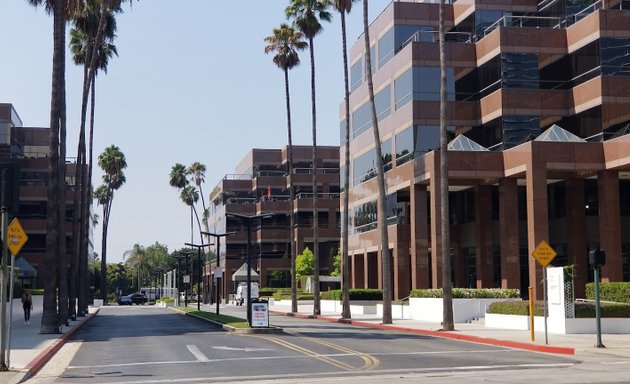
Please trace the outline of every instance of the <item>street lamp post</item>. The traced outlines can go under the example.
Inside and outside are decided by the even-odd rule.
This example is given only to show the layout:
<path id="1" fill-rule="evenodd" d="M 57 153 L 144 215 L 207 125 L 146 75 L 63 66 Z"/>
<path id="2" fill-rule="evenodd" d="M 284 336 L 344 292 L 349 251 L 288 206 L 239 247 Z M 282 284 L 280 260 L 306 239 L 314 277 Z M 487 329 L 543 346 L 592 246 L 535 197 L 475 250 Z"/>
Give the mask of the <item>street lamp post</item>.
<path id="1" fill-rule="evenodd" d="M 197 276 L 197 281 L 199 285 L 200 287 L 201 285 L 201 275 L 200 271 L 201 269 L 201 248 L 204 247 L 209 246 L 214 244 L 201 244 L 185 243 L 186 246 L 197 248 L 197 257 L 198 261 Z M 198 312 L 200 309 L 199 290 L 199 286 L 197 292 L 197 306 Z"/>
<path id="2" fill-rule="evenodd" d="M 181 252 L 180 255 L 184 260 L 186 269 L 188 270 L 188 261 L 191 256 L 195 254 L 191 252 Z M 184 289 L 185 297 L 185 307 L 187 307 L 188 301 L 188 285 L 185 285 L 185 291 Z M 179 264 L 179 256 L 178 258 L 178 266 Z M 189 279 L 190 281 L 190 277 L 189 275 Z M 191 282 L 187 283 L 190 284 L 190 283 Z"/>
<path id="3" fill-rule="evenodd" d="M 221 237 L 227 236 L 229 235 L 236 234 L 236 232 L 229 232 L 221 234 L 212 233 L 208 232 L 203 232 L 202 230 L 201 234 L 203 235 L 212 236 L 216 238 L 216 261 L 215 274 L 220 265 L 220 241 Z M 218 315 L 220 310 L 219 309 L 219 285 L 217 276 L 215 275 L 216 286 L 215 291 L 216 313 Z M 227 267 L 227 261 L 226 263 L 226 269 Z"/>
<path id="4" fill-rule="evenodd" d="M 270 217 L 273 215 L 270 213 L 265 213 L 257 215 L 250 216 L 233 213 L 226 213 L 226 215 L 235 218 L 239 219 L 245 224 L 247 233 L 246 255 L 247 265 L 247 318 L 248 324 L 251 328 L 252 324 L 251 299 L 251 252 L 250 248 L 251 244 L 251 224 L 252 220 L 257 219 L 261 219 Z"/>

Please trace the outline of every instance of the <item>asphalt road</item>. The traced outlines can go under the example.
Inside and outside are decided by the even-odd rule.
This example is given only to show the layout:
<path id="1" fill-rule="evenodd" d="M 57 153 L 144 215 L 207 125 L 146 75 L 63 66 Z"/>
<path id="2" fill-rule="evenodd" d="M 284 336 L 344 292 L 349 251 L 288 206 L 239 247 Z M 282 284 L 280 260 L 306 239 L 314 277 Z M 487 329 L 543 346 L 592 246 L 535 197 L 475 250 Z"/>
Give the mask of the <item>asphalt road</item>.
<path id="1" fill-rule="evenodd" d="M 506 382 L 506 374 L 531 375 L 543 370 L 566 371 L 577 366 L 574 359 L 396 332 L 358 327 L 312 320 L 281 317 L 273 317 L 272 322 L 281 325 L 287 333 L 280 335 L 263 335 L 241 336 L 229 334 L 206 322 L 179 314 L 169 309 L 133 306 L 129 307 L 103 307 L 99 314 L 76 334 L 73 341 L 63 349 L 60 357 L 62 361 L 51 364 L 57 371 L 44 370 L 34 378 L 34 382 L 81 383 L 142 383 L 183 382 L 187 383 L 228 382 L 315 382 L 322 383 L 338 381 L 364 383 L 407 379 L 411 382 L 430 382 L 439 378 L 438 382 L 460 382 L 462 378 L 471 383 L 480 378 L 497 376 L 499 382 Z"/>

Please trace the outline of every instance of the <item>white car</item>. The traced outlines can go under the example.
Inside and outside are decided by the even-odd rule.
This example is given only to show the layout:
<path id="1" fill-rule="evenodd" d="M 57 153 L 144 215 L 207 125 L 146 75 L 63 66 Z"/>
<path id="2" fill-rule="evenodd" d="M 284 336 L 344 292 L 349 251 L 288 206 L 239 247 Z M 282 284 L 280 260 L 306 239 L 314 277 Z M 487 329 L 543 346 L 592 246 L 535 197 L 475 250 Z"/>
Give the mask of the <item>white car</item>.
<path id="1" fill-rule="evenodd" d="M 236 292 L 235 299 L 237 306 L 243 306 L 244 302 L 247 297 L 247 283 L 241 283 L 238 287 Z M 255 283 L 251 283 L 251 298 L 254 299 L 259 297 L 259 288 L 258 283 L 253 282 Z"/>

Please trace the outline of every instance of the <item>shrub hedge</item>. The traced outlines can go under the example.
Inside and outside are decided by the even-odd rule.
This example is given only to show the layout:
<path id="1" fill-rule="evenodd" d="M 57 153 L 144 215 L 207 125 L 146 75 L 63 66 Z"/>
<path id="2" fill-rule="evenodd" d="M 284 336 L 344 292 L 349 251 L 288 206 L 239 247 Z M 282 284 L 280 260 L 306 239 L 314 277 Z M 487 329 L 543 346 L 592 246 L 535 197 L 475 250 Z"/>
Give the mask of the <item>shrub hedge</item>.
<path id="1" fill-rule="evenodd" d="M 453 298 L 520 298 L 520 293 L 518 289 L 497 289 L 499 288 L 481 289 L 453 288 L 452 292 Z M 442 298 L 443 296 L 442 289 L 415 289 L 410 293 L 410 297 L 419 298 Z"/>
<path id="2" fill-rule="evenodd" d="M 511 315 L 529 315 L 529 301 L 508 301 L 506 302 L 496 302 L 491 304 L 487 309 L 487 313 Z M 630 317 L 630 304 L 601 304 L 601 317 L 611 318 L 616 317 Z M 595 318 L 595 305 L 592 303 L 575 303 L 575 312 L 576 318 Z M 534 308 L 534 316 L 544 316 L 544 301 L 536 301 Z"/>
<path id="3" fill-rule="evenodd" d="M 600 299 L 603 301 L 609 301 L 621 303 L 630 303 L 630 282 L 611 282 L 607 283 L 600 283 Z M 587 283 L 586 286 L 586 298 L 594 300 L 595 298 L 594 287 L 594 283 Z"/>
<path id="4" fill-rule="evenodd" d="M 272 297 L 276 300 L 291 300 L 291 288 L 279 288 L 273 293 Z M 309 293 L 306 293 L 301 290 L 297 290 L 297 300 L 313 300 L 313 294 Z"/>
<path id="5" fill-rule="evenodd" d="M 383 294 L 381 289 L 349 289 L 349 300 L 383 300 Z M 326 300 L 341 300 L 342 290 L 338 289 L 336 290 L 327 291 L 321 293 L 321 299 Z"/>
<path id="6" fill-rule="evenodd" d="M 264 288 L 260 288 L 259 292 L 259 296 L 262 297 L 273 297 L 273 294 L 280 288 L 272 288 L 266 287 Z"/>

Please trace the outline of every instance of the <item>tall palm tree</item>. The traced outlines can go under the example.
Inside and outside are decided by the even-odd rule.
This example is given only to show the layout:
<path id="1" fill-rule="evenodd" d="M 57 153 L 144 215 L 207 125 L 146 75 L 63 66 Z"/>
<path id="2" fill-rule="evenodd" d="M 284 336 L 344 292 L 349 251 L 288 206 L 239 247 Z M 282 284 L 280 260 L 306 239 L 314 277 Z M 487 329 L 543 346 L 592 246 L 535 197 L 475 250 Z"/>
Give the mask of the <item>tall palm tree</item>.
<path id="1" fill-rule="evenodd" d="M 445 51 L 445 23 L 444 16 L 445 0 L 440 0 L 439 11 L 439 44 L 440 66 L 440 195 L 441 237 L 442 271 L 443 307 L 443 329 L 447 331 L 454 331 L 454 326 L 452 302 L 451 260 L 450 253 L 450 229 L 449 210 L 448 187 L 449 183 L 448 178 L 448 136 L 446 120 L 447 94 L 446 64 Z"/>
<path id="2" fill-rule="evenodd" d="M 343 199 L 344 201 L 342 227 L 341 237 L 342 237 L 341 257 L 342 279 L 342 318 L 350 318 L 351 316 L 349 297 L 349 281 L 350 277 L 349 272 L 348 239 L 349 219 L 349 190 L 350 186 L 349 182 L 350 158 L 350 119 L 348 67 L 347 49 L 346 28 L 346 13 L 350 13 L 354 2 L 359 0 L 333 0 L 333 7 L 339 12 L 341 17 L 342 37 L 342 53 L 343 59 L 344 81 L 345 123 L 345 151 L 344 155 L 345 163 L 344 186 Z"/>
<path id="3" fill-rule="evenodd" d="M 181 200 L 187 205 L 191 207 L 191 243 L 195 242 L 194 241 L 193 236 L 193 213 L 196 218 L 200 233 L 201 238 L 201 225 L 197 211 L 195 205 L 199 199 L 199 193 L 195 187 L 191 185 L 187 185 L 181 189 L 180 196 Z"/>
<path id="4" fill-rule="evenodd" d="M 272 34 L 264 39 L 269 44 L 265 48 L 265 53 L 275 52 L 273 62 L 284 72 L 285 86 L 285 93 L 287 116 L 288 148 L 287 158 L 288 170 L 288 177 L 290 197 L 290 241 L 291 263 L 291 293 L 292 307 L 291 311 L 295 313 L 298 311 L 297 300 L 296 265 L 296 245 L 294 239 L 295 223 L 294 204 L 293 169 L 293 156 L 290 101 L 289 78 L 288 71 L 298 65 L 300 61 L 298 51 L 306 48 L 308 44 L 302 40 L 303 34 L 286 24 L 282 24 L 279 28 L 274 28 Z"/>
<path id="5" fill-rule="evenodd" d="M 107 233 L 114 193 L 114 191 L 118 189 L 125 183 L 126 179 L 125 175 L 123 171 L 127 166 L 125 156 L 117 146 L 111 145 L 104 150 L 98 157 L 98 163 L 100 167 L 104 172 L 103 178 L 104 184 L 97 188 L 95 195 L 99 204 L 103 206 L 102 250 L 101 251 L 101 296 L 105 305 L 107 305 L 107 282 L 106 277 L 107 255 Z"/>
<path id="6" fill-rule="evenodd" d="M 87 234 L 89 230 L 88 208 L 91 185 L 91 152 L 89 170 L 87 170 L 85 135 L 86 116 L 88 101 L 88 95 L 91 90 L 92 98 L 92 103 L 90 111 L 90 144 L 93 140 L 93 131 L 95 96 L 94 87 L 98 70 L 102 70 L 107 74 L 107 67 L 110 58 L 117 54 L 116 46 L 112 43 L 115 38 L 116 24 L 113 12 L 108 12 L 103 37 L 103 43 L 97 50 L 97 70 L 89 84 L 89 67 L 100 16 L 93 1 L 89 1 L 83 11 L 76 14 L 73 19 L 74 27 L 70 32 L 70 40 L 69 44 L 73 60 L 76 65 L 83 65 L 84 75 L 82 94 L 82 104 L 80 122 L 77 163 L 75 178 L 78 185 L 75 189 L 74 200 L 74 208 L 73 234 L 74 242 L 71 269 L 73 283 L 70 287 L 70 312 L 72 316 L 75 309 L 74 300 L 78 295 L 78 311 L 81 316 L 87 308 L 86 284 L 87 248 Z"/>
<path id="7" fill-rule="evenodd" d="M 44 334 L 60 333 L 60 320 L 66 321 L 59 317 L 56 292 L 59 284 L 59 291 L 61 300 L 67 300 L 67 284 L 63 281 L 66 277 L 64 273 L 65 265 L 65 232 L 63 228 L 63 218 L 66 212 L 59 212 L 65 205 L 65 195 L 61 193 L 65 188 L 65 178 L 59 170 L 65 168 L 65 141 L 65 123 L 65 25 L 68 15 L 76 11 L 82 4 L 82 0 L 26 0 L 32 6 L 44 6 L 46 12 L 53 15 L 53 48 L 49 147 L 48 160 L 48 167 L 46 245 L 47 250 L 43 269 L 47 275 L 45 279 L 43 308 L 40 332 Z M 0 365 L 0 369 L 4 368 L 4 360 Z"/>
<path id="8" fill-rule="evenodd" d="M 181 189 L 188 185 L 188 180 L 186 176 L 186 167 L 180 163 L 176 163 L 172 168 L 169 177 L 169 185 L 177 189 Z"/>
<path id="9" fill-rule="evenodd" d="M 363 0 L 363 15 L 366 67 L 367 75 L 367 83 L 371 108 L 375 150 L 378 191 L 377 208 L 377 220 L 381 241 L 382 276 L 383 298 L 383 311 L 382 324 L 392 324 L 392 319 L 391 306 L 392 296 L 391 263 L 385 207 L 386 197 L 384 170 L 379 128 L 374 99 L 374 95 L 372 73 L 372 66 L 370 54 L 370 44 L 368 14 L 368 0 Z"/>
<path id="10" fill-rule="evenodd" d="M 320 20 L 329 22 L 333 16 L 328 10 L 331 4 L 331 0 L 292 0 L 290 4 L 285 11 L 287 18 L 292 19 L 294 24 L 304 35 L 308 40 L 310 51 L 311 73 L 311 98 L 312 120 L 312 136 L 313 144 L 312 153 L 313 185 L 313 237 L 314 259 L 314 300 L 313 315 L 321 315 L 320 298 L 319 275 L 320 270 L 318 209 L 317 200 L 318 196 L 317 181 L 317 171 L 316 106 L 315 75 L 314 46 L 314 37 L 323 30 Z"/>

